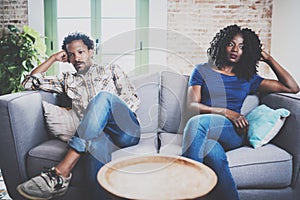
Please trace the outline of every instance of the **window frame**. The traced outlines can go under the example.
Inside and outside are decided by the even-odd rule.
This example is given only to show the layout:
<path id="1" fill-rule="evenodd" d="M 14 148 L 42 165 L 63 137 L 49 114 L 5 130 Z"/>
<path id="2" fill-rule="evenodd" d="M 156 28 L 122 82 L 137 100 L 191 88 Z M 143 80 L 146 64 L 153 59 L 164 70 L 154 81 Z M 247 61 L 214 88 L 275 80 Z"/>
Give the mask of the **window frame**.
<path id="1" fill-rule="evenodd" d="M 60 48 L 58 44 L 58 34 L 57 11 L 57 0 L 44 0 L 44 10 L 45 32 L 45 41 L 47 48 L 46 55 L 51 55 L 59 50 Z M 147 31 L 138 32 L 136 38 L 135 45 L 137 49 L 141 49 L 137 53 L 135 57 L 135 66 L 139 66 L 144 65 L 143 69 L 136 69 L 140 73 L 146 70 L 148 70 L 149 54 L 148 50 L 143 48 L 142 46 L 147 46 L 149 36 Z M 102 32 L 101 27 L 102 16 L 101 13 L 101 0 L 91 0 L 91 36 L 95 41 L 101 41 L 100 37 Z M 147 28 L 149 25 L 149 0 L 136 0 L 136 11 L 135 26 L 136 30 L 143 28 Z M 59 70 L 58 65 L 53 66 L 46 72 L 52 75 L 57 74 Z M 95 55 L 95 61 L 101 61 L 101 55 Z"/>

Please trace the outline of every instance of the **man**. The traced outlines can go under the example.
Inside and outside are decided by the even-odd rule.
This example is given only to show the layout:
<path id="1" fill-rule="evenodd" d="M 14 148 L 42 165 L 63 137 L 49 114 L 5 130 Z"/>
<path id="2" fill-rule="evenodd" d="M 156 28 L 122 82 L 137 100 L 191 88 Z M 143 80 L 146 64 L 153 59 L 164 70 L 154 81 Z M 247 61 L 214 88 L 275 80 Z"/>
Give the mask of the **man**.
<path id="1" fill-rule="evenodd" d="M 23 84 L 28 89 L 38 89 L 46 91 L 56 92 L 60 94 L 64 93 L 72 99 L 72 109 L 75 111 L 80 122 L 76 132 L 69 142 L 70 149 L 63 160 L 56 166 L 46 171 L 17 187 L 20 194 L 29 199 L 48 199 L 62 195 L 66 192 L 71 178 L 71 171 L 76 164 L 83 153 L 88 152 L 94 157 L 94 166 L 89 175 L 96 182 L 96 173 L 102 165 L 110 161 L 112 152 L 116 149 L 137 144 L 140 137 L 140 128 L 139 123 L 134 112 L 138 109 L 140 101 L 133 87 L 125 74 L 118 66 L 114 65 L 101 66 L 93 63 L 94 43 L 87 35 L 80 33 L 72 33 L 65 37 L 62 46 L 63 50 L 56 53 L 51 56 L 43 63 L 34 69 L 31 73 L 25 80 Z M 56 61 L 61 62 L 70 62 L 78 73 L 65 73 L 62 78 L 49 79 L 43 75 Z"/>

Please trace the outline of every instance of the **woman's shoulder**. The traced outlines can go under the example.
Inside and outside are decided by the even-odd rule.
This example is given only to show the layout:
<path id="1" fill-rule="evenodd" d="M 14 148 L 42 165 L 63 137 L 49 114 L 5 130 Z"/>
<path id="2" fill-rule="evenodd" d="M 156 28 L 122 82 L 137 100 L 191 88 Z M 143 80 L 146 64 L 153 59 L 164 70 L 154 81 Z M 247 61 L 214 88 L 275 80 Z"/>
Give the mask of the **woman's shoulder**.
<path id="1" fill-rule="evenodd" d="M 259 82 L 260 83 L 263 79 L 264 81 L 264 78 L 257 74 L 254 74 L 251 78 L 249 82 L 252 83 Z"/>
<path id="2" fill-rule="evenodd" d="M 197 73 L 198 72 L 202 74 L 205 73 L 205 74 L 209 72 L 210 73 L 213 71 L 211 67 L 211 64 L 209 63 L 202 63 L 200 64 L 196 64 L 194 68 L 194 73 Z"/>
<path id="3" fill-rule="evenodd" d="M 209 68 L 210 69 L 211 68 L 211 64 L 207 63 L 199 63 L 201 64 L 196 64 L 195 67 L 197 69 L 205 69 Z"/>

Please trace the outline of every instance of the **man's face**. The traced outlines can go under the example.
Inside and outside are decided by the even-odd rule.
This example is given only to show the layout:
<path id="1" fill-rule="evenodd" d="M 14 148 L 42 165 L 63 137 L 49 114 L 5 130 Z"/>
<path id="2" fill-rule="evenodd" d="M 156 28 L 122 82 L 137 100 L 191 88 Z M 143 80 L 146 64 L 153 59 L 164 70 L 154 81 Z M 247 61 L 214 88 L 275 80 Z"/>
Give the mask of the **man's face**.
<path id="1" fill-rule="evenodd" d="M 66 45 L 68 56 L 70 63 L 73 64 L 73 65 L 78 73 L 86 73 L 93 63 L 92 61 L 93 51 L 92 49 L 89 50 L 87 46 L 84 44 L 82 40 L 75 40 L 70 43 Z"/>

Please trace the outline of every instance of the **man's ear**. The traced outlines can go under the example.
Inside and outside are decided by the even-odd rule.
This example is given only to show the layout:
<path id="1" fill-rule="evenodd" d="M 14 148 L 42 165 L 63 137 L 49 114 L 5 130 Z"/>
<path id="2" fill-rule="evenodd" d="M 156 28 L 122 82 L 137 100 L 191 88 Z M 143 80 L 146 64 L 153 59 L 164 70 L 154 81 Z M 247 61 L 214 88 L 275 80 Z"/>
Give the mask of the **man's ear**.
<path id="1" fill-rule="evenodd" d="M 91 58 L 95 57 L 94 56 L 94 50 L 93 49 L 89 49 L 89 53 Z"/>
<path id="2" fill-rule="evenodd" d="M 67 58 L 67 62 L 70 63 L 69 54 L 67 50 L 64 50 L 66 54 Z"/>

